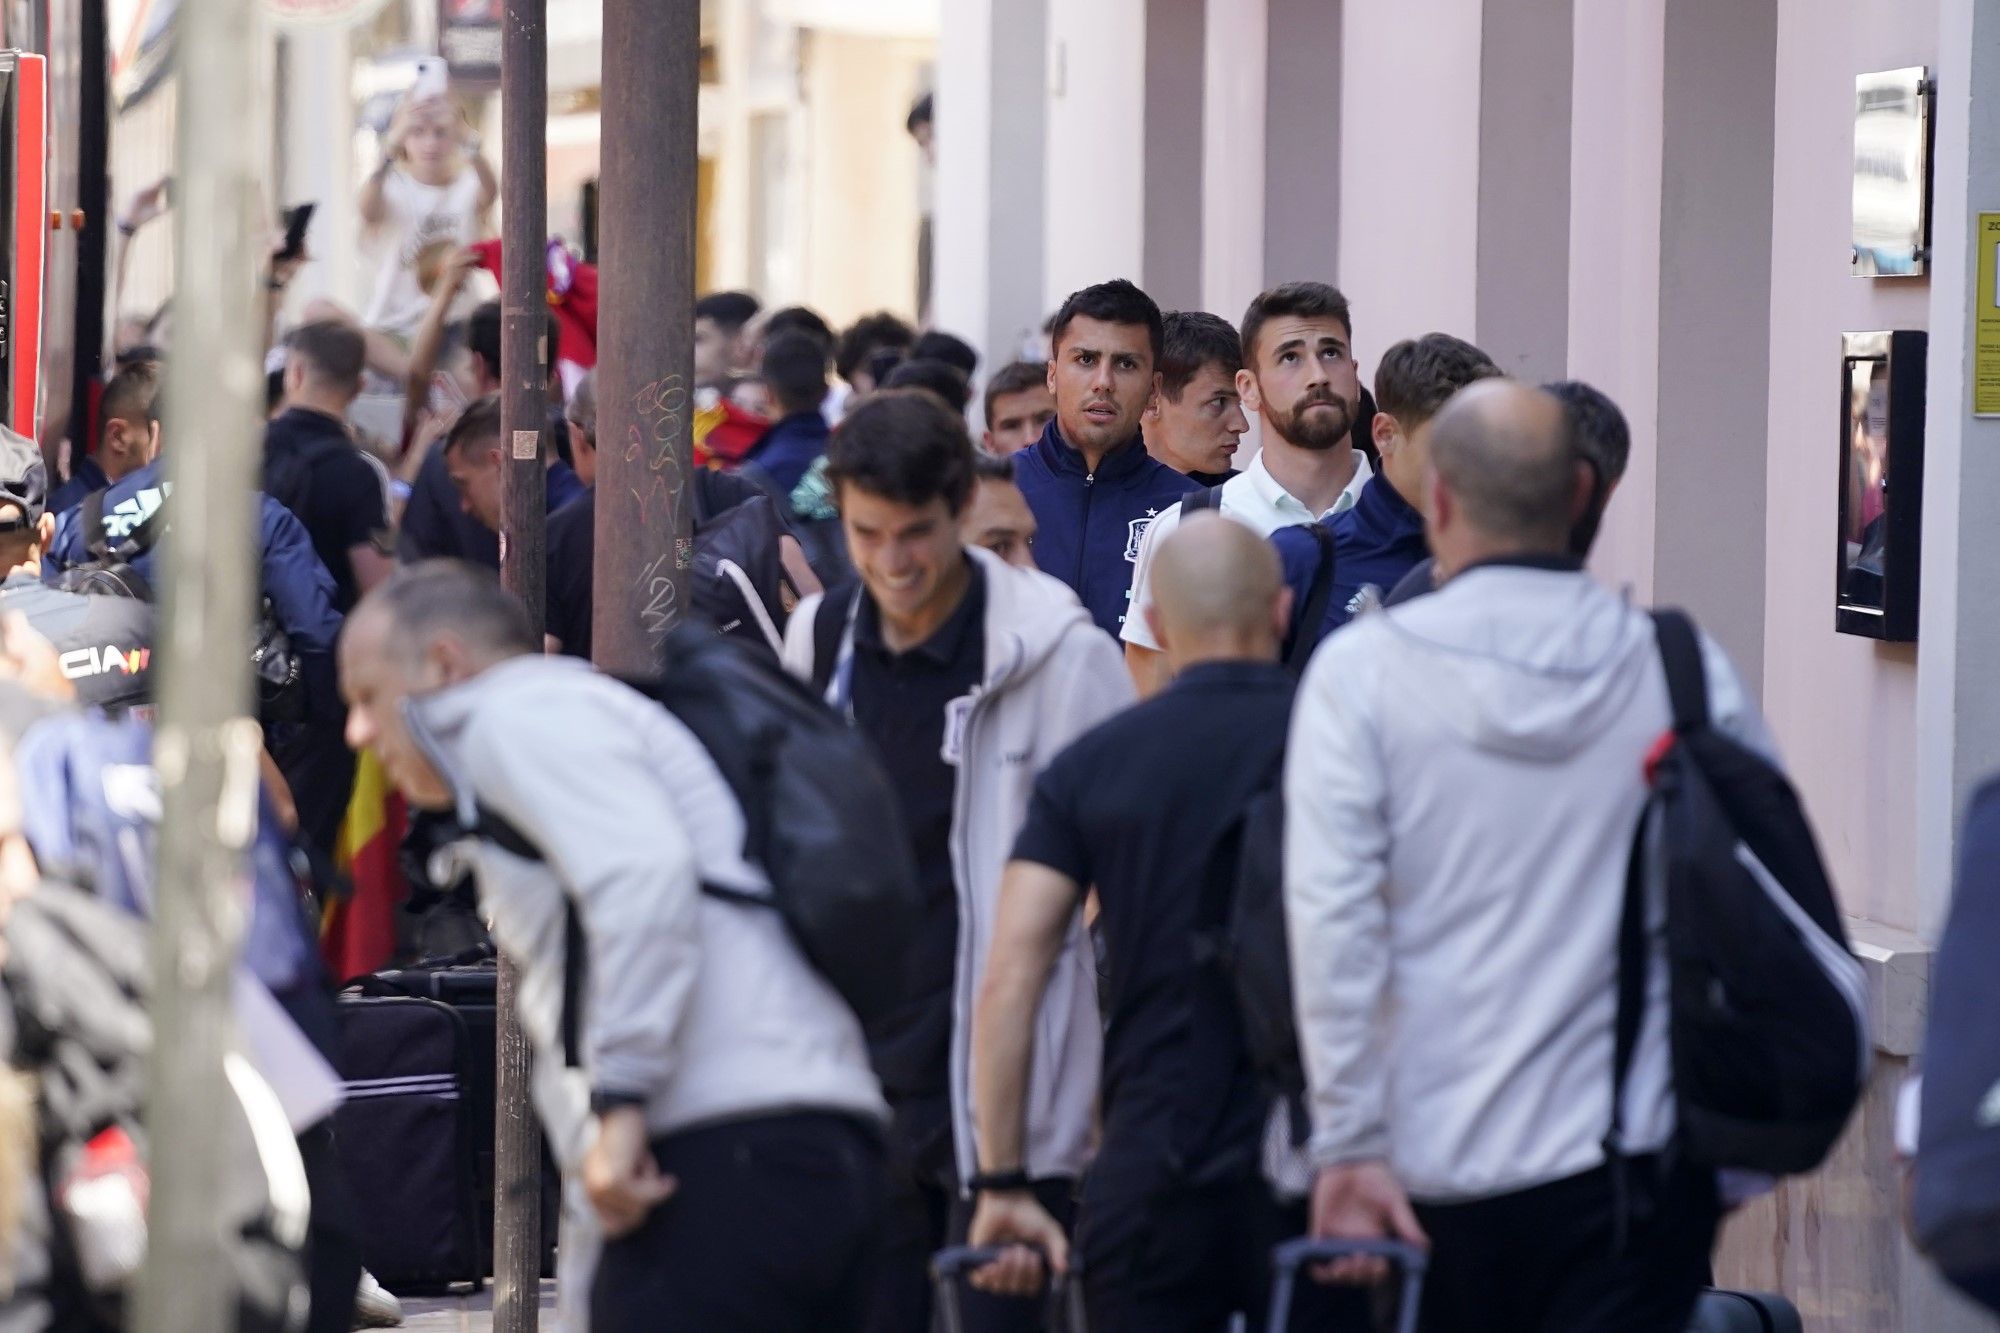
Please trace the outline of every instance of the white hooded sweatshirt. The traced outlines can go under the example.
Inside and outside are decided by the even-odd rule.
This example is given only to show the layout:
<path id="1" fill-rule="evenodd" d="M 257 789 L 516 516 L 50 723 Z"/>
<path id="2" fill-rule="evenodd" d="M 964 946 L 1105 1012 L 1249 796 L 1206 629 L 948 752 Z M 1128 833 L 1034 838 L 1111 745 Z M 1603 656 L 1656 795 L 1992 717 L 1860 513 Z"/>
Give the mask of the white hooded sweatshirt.
<path id="1" fill-rule="evenodd" d="M 1295 992 L 1318 1164 L 1384 1157 L 1414 1199 L 1447 1203 L 1514 1192 L 1596 1168 L 1609 1125 L 1618 932 L 1630 846 L 1647 792 L 1642 765 L 1672 718 L 1651 619 L 1582 573 L 1508 563 L 1471 568 L 1432 596 L 1362 617 L 1329 639 L 1311 661 L 1293 719 L 1286 777 L 1286 896 Z M 1634 1153 L 1659 1149 L 1673 1132 L 1658 903 L 1653 904 L 1648 1007 L 1626 1096 L 1624 1145 Z M 1734 738 L 1770 753 L 1763 727 L 1723 652 L 1704 639 L 1711 718 Z"/>
<path id="2" fill-rule="evenodd" d="M 1134 694 L 1116 643 L 1095 624 L 1069 587 L 1040 572 L 1011 567 L 982 549 L 968 550 L 985 577 L 985 674 L 966 720 L 957 775 L 951 845 L 960 921 L 954 987 L 950 1082 L 955 1149 L 962 1180 L 977 1170 L 970 1080 L 970 1019 L 993 933 L 1001 876 L 1026 813 L 1034 779 L 1073 740 L 1131 702 Z M 1078 1176 L 1094 1148 L 1096 1095 L 1102 1048 L 1094 959 L 1086 934 L 1077 918 L 1047 986 L 1036 1025 L 1026 1108 L 1025 1167 L 1035 1178 Z M 785 666 L 810 681 L 814 664 L 814 622 L 823 602 L 817 596 L 801 604 L 788 624 Z"/>

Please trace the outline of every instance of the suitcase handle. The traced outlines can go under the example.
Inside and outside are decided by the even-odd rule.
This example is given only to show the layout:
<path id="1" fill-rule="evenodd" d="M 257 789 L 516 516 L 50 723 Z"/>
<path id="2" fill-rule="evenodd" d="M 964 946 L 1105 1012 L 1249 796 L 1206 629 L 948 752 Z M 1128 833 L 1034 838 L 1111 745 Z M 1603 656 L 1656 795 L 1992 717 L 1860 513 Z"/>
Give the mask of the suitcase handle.
<path id="1" fill-rule="evenodd" d="M 939 1251 L 933 1258 L 931 1265 L 933 1280 L 939 1290 L 939 1307 L 944 1333 L 962 1333 L 963 1326 L 956 1283 L 972 1272 L 997 1260 L 1017 1245 L 955 1246 Z M 1081 1270 L 1077 1256 L 1072 1253 L 1069 1271 L 1048 1283 L 1049 1328 L 1065 1329 L 1069 1333 L 1087 1333 L 1082 1297 Z M 1047 1255 L 1038 1248 L 1029 1247 L 1041 1262 L 1045 1277 L 1049 1277 Z"/>
<path id="2" fill-rule="evenodd" d="M 1403 1271 L 1403 1283 L 1398 1322 L 1399 1333 L 1416 1333 L 1421 1292 L 1428 1263 L 1428 1252 L 1405 1242 L 1383 1239 L 1318 1239 L 1307 1237 L 1283 1243 L 1274 1250 L 1272 1263 L 1277 1275 L 1268 1328 L 1271 1333 L 1286 1333 L 1294 1292 L 1300 1269 L 1308 1264 L 1319 1264 L 1346 1257 L 1369 1256 L 1389 1259 Z"/>

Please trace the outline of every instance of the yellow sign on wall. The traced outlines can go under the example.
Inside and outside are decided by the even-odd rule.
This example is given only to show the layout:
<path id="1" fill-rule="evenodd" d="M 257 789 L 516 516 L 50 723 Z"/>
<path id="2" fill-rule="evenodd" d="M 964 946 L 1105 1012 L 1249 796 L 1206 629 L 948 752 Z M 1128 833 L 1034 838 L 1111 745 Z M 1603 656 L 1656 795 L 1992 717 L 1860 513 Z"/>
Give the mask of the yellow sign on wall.
<path id="1" fill-rule="evenodd" d="M 1975 308 L 1975 354 L 1973 372 L 1973 412 L 1981 416 L 2000 416 L 2000 212 L 1983 212 L 1978 215 Z"/>

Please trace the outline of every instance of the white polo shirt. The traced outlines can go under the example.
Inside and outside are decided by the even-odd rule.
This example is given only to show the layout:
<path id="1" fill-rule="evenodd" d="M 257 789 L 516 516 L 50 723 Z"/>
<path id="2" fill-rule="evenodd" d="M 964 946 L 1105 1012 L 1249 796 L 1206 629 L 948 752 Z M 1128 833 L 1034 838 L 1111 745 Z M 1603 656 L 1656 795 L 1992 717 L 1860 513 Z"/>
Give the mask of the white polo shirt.
<path id="1" fill-rule="evenodd" d="M 1367 456 L 1355 451 L 1355 475 L 1331 508 L 1317 515 L 1283 488 L 1267 469 L 1261 450 L 1248 467 L 1221 485 L 1219 512 L 1250 526 L 1266 537 L 1280 528 L 1322 520 L 1351 508 L 1373 474 Z M 1121 632 L 1122 641 L 1157 652 L 1160 648 L 1144 615 L 1150 603 L 1150 567 L 1154 550 L 1178 525 L 1182 506 L 1177 503 L 1162 511 L 1145 530 L 1137 554 L 1128 611 Z"/>

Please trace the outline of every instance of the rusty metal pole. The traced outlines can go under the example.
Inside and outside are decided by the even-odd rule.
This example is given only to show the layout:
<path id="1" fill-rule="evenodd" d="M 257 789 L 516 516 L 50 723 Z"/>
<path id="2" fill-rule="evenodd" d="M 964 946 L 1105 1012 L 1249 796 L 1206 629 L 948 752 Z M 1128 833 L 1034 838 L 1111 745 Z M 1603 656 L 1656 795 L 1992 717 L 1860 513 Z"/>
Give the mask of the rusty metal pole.
<path id="1" fill-rule="evenodd" d="M 261 469 L 260 272 L 263 233 L 255 218 L 264 169 L 258 52 L 269 36 L 252 0 L 205 0 L 180 12 L 176 197 L 177 328 L 165 399 L 167 429 L 181 440 L 168 455 L 177 533 L 166 551 L 158 641 L 158 720 L 153 756 L 161 789 L 151 1007 L 153 1030 L 146 1112 L 151 1180 L 147 1254 L 137 1287 L 133 1326 L 147 1333 L 185 1333 L 234 1327 L 239 1290 L 217 1201 L 223 1194 L 232 1092 L 224 1061 L 235 1040 L 231 984 L 249 896 L 246 855 L 258 821 L 260 731 L 253 715 L 249 655 L 256 574 L 253 496 Z"/>
<path id="2" fill-rule="evenodd" d="M 544 272 L 546 229 L 546 0 L 505 0 L 502 43 L 502 251 L 501 410 L 505 456 L 500 550 L 502 582 L 526 604 L 532 625 L 545 623 L 546 454 L 555 444 L 548 436 L 548 310 Z M 494 1333 L 530 1333 L 538 1327 L 541 1266 L 541 1139 L 530 1097 L 531 1055 L 516 1012 L 517 972 L 504 955 L 499 963 L 495 1102 Z"/>
<path id="3" fill-rule="evenodd" d="M 700 0 L 604 0 L 603 93 L 598 400 L 599 440 L 593 599 L 593 656 L 599 666 L 617 674 L 644 675 L 657 669 L 662 642 L 686 609 L 691 526 L 693 326 Z"/>

